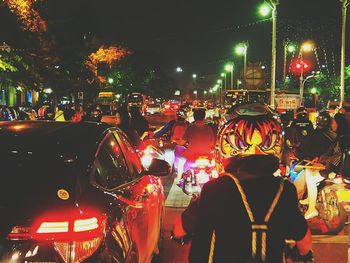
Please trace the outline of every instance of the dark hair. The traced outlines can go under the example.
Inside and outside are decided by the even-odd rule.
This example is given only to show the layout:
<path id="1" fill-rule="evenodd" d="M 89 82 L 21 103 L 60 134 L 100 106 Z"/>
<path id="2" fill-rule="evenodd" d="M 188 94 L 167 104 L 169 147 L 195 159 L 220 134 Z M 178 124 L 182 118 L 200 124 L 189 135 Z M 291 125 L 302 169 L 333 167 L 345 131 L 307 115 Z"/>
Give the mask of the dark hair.
<path id="1" fill-rule="evenodd" d="M 205 109 L 197 109 L 195 110 L 194 111 L 193 116 L 195 121 L 200 121 L 205 119 L 205 115 L 206 115 Z"/>
<path id="2" fill-rule="evenodd" d="M 124 131 L 128 129 L 130 125 L 130 116 L 128 111 L 126 107 L 125 107 L 122 106 L 117 109 L 117 113 L 118 113 L 120 117 L 120 121 L 119 128 Z"/>
<path id="3" fill-rule="evenodd" d="M 344 114 L 340 113 L 338 113 L 334 116 L 334 120 L 336 121 L 338 127 L 336 133 L 339 135 L 345 135 L 350 133 L 350 128 L 348 123 Z"/>
<path id="4" fill-rule="evenodd" d="M 284 113 L 280 115 L 280 117 L 281 121 L 285 128 L 286 127 L 290 124 L 290 123 L 292 120 L 292 118 L 290 114 Z"/>
<path id="5" fill-rule="evenodd" d="M 139 107 L 135 106 L 131 106 L 129 112 L 130 110 L 130 114 L 132 118 L 138 118 L 142 116 Z"/>

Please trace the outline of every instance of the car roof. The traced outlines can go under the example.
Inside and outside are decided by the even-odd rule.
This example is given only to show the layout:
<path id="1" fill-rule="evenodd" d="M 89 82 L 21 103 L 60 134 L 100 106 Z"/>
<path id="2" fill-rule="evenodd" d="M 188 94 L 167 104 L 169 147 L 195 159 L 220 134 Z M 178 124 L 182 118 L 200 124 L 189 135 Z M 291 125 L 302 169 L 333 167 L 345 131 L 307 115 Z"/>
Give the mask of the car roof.
<path id="1" fill-rule="evenodd" d="M 64 155 L 73 155 L 92 156 L 104 134 L 111 126 L 103 123 L 83 122 L 76 123 L 68 122 L 38 121 L 15 121 L 11 122 L 0 122 L 0 139 L 2 146 L 0 151 L 12 150 L 19 151 L 26 151 L 35 152 L 46 151 L 49 153 L 55 153 L 59 152 Z"/>

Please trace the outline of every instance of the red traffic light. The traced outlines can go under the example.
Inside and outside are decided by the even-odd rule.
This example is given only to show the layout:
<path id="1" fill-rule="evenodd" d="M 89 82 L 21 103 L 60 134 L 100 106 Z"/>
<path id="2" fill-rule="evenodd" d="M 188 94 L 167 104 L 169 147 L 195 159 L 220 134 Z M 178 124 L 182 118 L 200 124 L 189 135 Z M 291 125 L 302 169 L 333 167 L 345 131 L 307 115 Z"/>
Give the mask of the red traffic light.
<path id="1" fill-rule="evenodd" d="M 301 72 L 308 72 L 311 68 L 311 66 L 309 62 L 305 61 L 300 61 L 299 60 L 295 61 L 292 65 L 292 68 L 293 72 L 297 74 L 301 74 Z"/>

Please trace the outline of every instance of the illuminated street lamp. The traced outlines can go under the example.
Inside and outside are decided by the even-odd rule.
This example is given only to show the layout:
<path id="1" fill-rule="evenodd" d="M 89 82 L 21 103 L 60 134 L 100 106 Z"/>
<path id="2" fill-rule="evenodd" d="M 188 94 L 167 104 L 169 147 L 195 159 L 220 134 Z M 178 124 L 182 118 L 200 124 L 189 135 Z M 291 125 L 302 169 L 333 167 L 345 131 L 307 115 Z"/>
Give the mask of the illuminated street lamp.
<path id="1" fill-rule="evenodd" d="M 312 87 L 314 88 L 311 88 L 310 93 L 314 95 L 314 104 L 315 112 L 317 111 L 317 107 L 318 95 L 317 93 L 318 91 L 316 87 Z"/>
<path id="2" fill-rule="evenodd" d="M 197 74 L 193 74 L 192 77 L 193 79 L 197 79 Z"/>
<path id="3" fill-rule="evenodd" d="M 266 0 L 265 5 L 271 9 L 272 13 L 272 53 L 271 74 L 271 88 L 270 105 L 273 109 L 275 106 L 275 90 L 276 70 L 276 52 L 277 32 L 277 7 L 279 4 L 279 0 Z M 265 7 L 261 7 L 262 12 L 260 12 L 264 17 L 268 16 L 271 12 L 267 12 L 267 8 Z"/>
<path id="4" fill-rule="evenodd" d="M 183 69 L 181 67 L 177 67 L 176 70 L 177 73 L 179 73 L 183 72 Z"/>
<path id="5" fill-rule="evenodd" d="M 198 94 L 197 90 L 194 90 L 193 93 L 195 96 L 197 101 L 197 99 Z"/>
<path id="6" fill-rule="evenodd" d="M 294 54 L 296 51 L 296 45 L 292 43 L 287 40 L 285 41 L 284 42 L 284 64 L 283 71 L 283 83 L 284 89 L 286 84 L 287 66 L 287 53 L 289 53 Z"/>
<path id="7" fill-rule="evenodd" d="M 108 82 L 109 84 L 113 84 L 114 80 L 113 78 L 108 78 Z"/>
<path id="8" fill-rule="evenodd" d="M 243 77 L 243 81 L 245 85 L 246 81 L 247 60 L 247 56 L 248 42 L 244 42 L 239 44 L 235 47 L 235 53 L 240 56 L 244 56 L 244 64 Z"/>
<path id="9" fill-rule="evenodd" d="M 310 77 L 310 76 L 305 79 L 305 81 L 304 80 L 304 69 L 306 69 L 306 67 L 305 67 L 307 64 L 303 62 L 303 53 L 305 52 L 309 52 L 313 51 L 313 44 L 309 42 L 306 42 L 302 44 L 300 50 L 300 61 L 301 65 L 300 70 L 300 101 L 301 105 L 303 105 L 304 89 L 304 84 L 306 80 Z M 315 75 L 311 75 L 312 77 Z"/>
<path id="10" fill-rule="evenodd" d="M 225 65 L 225 70 L 226 72 L 230 72 L 231 76 L 231 83 L 230 87 L 232 91 L 233 87 L 233 73 L 234 65 L 230 63 L 229 63 Z"/>
<path id="11" fill-rule="evenodd" d="M 264 4 L 261 5 L 259 9 L 259 11 L 260 15 L 264 17 L 268 16 L 271 12 L 271 10 L 270 6 L 264 3 Z"/>

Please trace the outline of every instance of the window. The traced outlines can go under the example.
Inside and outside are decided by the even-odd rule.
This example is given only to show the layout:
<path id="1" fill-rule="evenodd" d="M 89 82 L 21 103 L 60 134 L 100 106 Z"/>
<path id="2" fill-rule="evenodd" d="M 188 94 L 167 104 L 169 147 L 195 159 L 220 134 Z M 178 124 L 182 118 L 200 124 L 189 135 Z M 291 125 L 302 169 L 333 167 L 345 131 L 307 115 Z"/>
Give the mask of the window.
<path id="1" fill-rule="evenodd" d="M 127 157 L 133 168 L 135 172 L 138 176 L 142 171 L 143 170 L 142 165 L 140 159 L 134 148 L 132 147 L 127 138 L 124 134 L 120 132 L 120 133 L 118 132 L 117 134 L 119 137 L 125 148 L 128 153 Z"/>
<path id="2" fill-rule="evenodd" d="M 110 135 L 103 141 L 96 158 L 95 163 L 96 168 L 94 176 L 94 181 L 99 185 L 107 189 L 112 189 L 131 181 L 131 176 L 128 170 L 127 165 L 120 148 L 114 137 Z"/>

